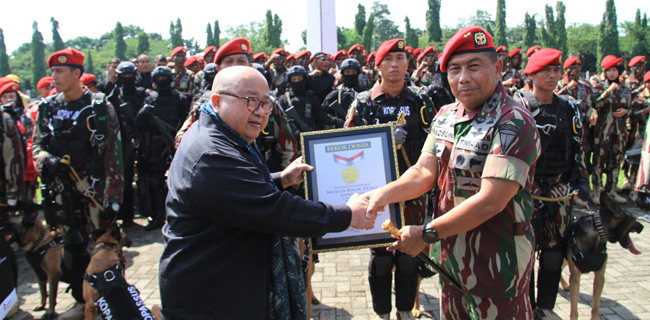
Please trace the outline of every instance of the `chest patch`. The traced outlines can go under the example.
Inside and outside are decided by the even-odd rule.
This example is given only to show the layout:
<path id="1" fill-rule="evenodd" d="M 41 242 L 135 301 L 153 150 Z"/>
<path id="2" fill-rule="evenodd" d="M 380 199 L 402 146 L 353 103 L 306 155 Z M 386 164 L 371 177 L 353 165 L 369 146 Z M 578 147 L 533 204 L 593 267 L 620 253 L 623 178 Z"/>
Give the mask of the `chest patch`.
<path id="1" fill-rule="evenodd" d="M 486 156 L 482 156 L 460 152 L 456 152 L 451 161 L 453 161 L 453 168 L 468 171 L 472 171 L 476 172 L 478 171 L 482 171 L 485 162 Z"/>

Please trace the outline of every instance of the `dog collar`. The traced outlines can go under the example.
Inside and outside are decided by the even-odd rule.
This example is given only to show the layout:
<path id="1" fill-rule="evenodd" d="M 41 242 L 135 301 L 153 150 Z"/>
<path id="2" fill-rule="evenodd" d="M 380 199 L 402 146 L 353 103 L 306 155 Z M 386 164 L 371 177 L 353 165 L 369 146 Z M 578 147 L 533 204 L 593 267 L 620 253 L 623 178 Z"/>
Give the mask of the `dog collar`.
<path id="1" fill-rule="evenodd" d="M 604 227 L 602 221 L 601 217 L 598 211 L 594 213 L 594 222 L 599 236 L 602 241 L 607 242 L 609 241 Z"/>
<path id="2" fill-rule="evenodd" d="M 43 240 L 45 236 L 46 232 L 46 227 L 44 224 L 43 227 L 36 241 L 33 243 L 31 249 L 30 247 L 30 252 L 35 252 L 40 244 Z"/>

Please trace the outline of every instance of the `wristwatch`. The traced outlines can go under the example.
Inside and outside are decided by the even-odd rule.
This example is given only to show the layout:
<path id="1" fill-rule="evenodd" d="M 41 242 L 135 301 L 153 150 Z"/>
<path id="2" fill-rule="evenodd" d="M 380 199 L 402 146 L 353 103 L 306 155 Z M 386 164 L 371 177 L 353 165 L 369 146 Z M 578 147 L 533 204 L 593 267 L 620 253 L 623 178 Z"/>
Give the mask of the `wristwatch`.
<path id="1" fill-rule="evenodd" d="M 428 225 L 423 229 L 422 236 L 422 237 L 425 242 L 430 244 L 435 243 L 440 240 L 439 239 L 438 232 L 429 225 Z"/>

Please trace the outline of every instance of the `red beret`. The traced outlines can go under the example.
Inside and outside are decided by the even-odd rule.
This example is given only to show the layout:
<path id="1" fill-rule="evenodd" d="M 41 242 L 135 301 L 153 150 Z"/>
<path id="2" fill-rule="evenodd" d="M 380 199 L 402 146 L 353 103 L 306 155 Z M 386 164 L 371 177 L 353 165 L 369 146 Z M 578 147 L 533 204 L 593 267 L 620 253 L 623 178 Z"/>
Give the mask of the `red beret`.
<path id="1" fill-rule="evenodd" d="M 644 82 L 650 82 L 650 71 L 649 71 L 645 74 L 644 78 Z"/>
<path id="2" fill-rule="evenodd" d="M 348 55 L 347 51 L 344 49 L 339 50 L 335 55 L 334 58 L 335 59 L 342 56 L 345 57 L 349 56 Z"/>
<path id="3" fill-rule="evenodd" d="M 633 58 L 632 58 L 629 63 L 629 66 L 632 67 L 637 64 L 639 63 L 642 64 L 646 62 L 645 56 L 637 56 Z"/>
<path id="4" fill-rule="evenodd" d="M 5 78 L 0 78 L 0 95 L 6 93 L 18 91 L 19 85 L 9 78 L 3 77 Z"/>
<path id="5" fill-rule="evenodd" d="M 356 50 L 361 51 L 365 51 L 364 47 L 362 47 L 364 46 L 360 44 L 356 44 L 352 46 L 352 47 L 347 51 L 351 53 L 351 52 Z"/>
<path id="6" fill-rule="evenodd" d="M 307 50 L 302 50 L 295 54 L 295 59 L 298 59 L 304 56 L 308 56 L 307 57 L 311 56 L 311 52 Z"/>
<path id="7" fill-rule="evenodd" d="M 604 71 L 613 67 L 619 66 L 623 63 L 623 58 L 618 58 L 613 55 L 609 55 L 605 57 L 604 57 L 601 62 L 601 67 Z"/>
<path id="8" fill-rule="evenodd" d="M 418 62 L 422 60 L 426 54 L 431 53 L 433 53 L 435 57 L 436 51 L 436 47 L 434 46 L 429 46 L 422 51 L 417 58 L 417 60 Z"/>
<path id="9" fill-rule="evenodd" d="M 37 86 L 38 89 L 47 87 L 51 85 L 53 81 L 53 78 L 49 76 L 47 76 L 42 78 L 38 81 Z"/>
<path id="10" fill-rule="evenodd" d="M 295 60 L 295 58 L 293 54 L 289 55 L 286 57 L 286 60 Z"/>
<path id="11" fill-rule="evenodd" d="M 576 64 L 581 65 L 581 61 L 577 56 L 573 56 L 566 59 L 563 66 L 563 69 L 568 69 L 571 65 Z"/>
<path id="12" fill-rule="evenodd" d="M 95 75 L 91 74 L 83 74 L 80 78 L 80 80 L 83 84 L 87 86 L 88 85 L 95 81 L 96 79 Z"/>
<path id="13" fill-rule="evenodd" d="M 405 45 L 404 40 L 400 38 L 395 38 L 397 39 L 392 39 L 385 42 L 378 48 L 376 55 L 375 62 L 375 66 L 379 66 L 388 53 L 393 52 L 405 52 Z"/>
<path id="14" fill-rule="evenodd" d="M 537 51 L 539 52 L 530 57 L 524 71 L 524 75 L 530 75 L 536 73 L 544 68 L 549 65 L 560 65 L 562 58 L 561 59 L 562 52 L 555 49 L 548 48 Z"/>
<path id="15" fill-rule="evenodd" d="M 521 50 L 518 48 L 514 50 L 509 53 L 509 57 L 511 58 L 518 54 L 519 55 L 521 55 Z"/>
<path id="16" fill-rule="evenodd" d="M 494 51 L 495 49 L 492 37 L 489 33 L 482 28 L 477 26 L 470 26 L 472 27 L 467 27 L 460 30 L 448 41 L 440 57 L 440 68 L 442 72 L 447 72 L 447 67 L 446 65 L 450 57 L 455 54 L 479 52 Z"/>
<path id="17" fill-rule="evenodd" d="M 509 51 L 507 47 L 502 45 L 503 46 L 499 46 L 496 50 L 497 53 L 504 52 L 508 53 Z"/>
<path id="18" fill-rule="evenodd" d="M 369 54 L 371 55 L 368 55 L 367 60 L 370 61 L 372 59 L 376 58 L 376 51 L 374 51 Z"/>
<path id="19" fill-rule="evenodd" d="M 408 53 L 413 54 L 414 49 L 412 47 L 408 46 L 406 46 L 405 51 Z"/>
<path id="20" fill-rule="evenodd" d="M 534 53 L 542 49 L 540 48 L 542 47 L 536 46 L 532 46 L 534 47 L 531 47 L 527 50 L 526 55 L 528 57 L 529 57 Z"/>
<path id="21" fill-rule="evenodd" d="M 282 54 L 286 55 L 287 53 L 285 49 L 281 48 L 279 48 L 275 49 L 272 53 L 273 56 L 275 54 L 284 55 Z"/>
<path id="22" fill-rule="evenodd" d="M 182 52 L 183 53 L 187 54 L 187 49 L 184 48 L 186 47 L 177 47 L 172 50 L 172 57 L 173 57 L 178 54 Z"/>
<path id="23" fill-rule="evenodd" d="M 420 56 L 418 55 L 424 50 L 420 48 L 417 48 L 413 50 L 413 53 L 415 56 L 416 57 Z"/>
<path id="24" fill-rule="evenodd" d="M 269 59 L 268 55 L 264 52 L 259 52 L 261 53 L 254 54 L 253 57 L 254 60 L 260 59 L 264 58 L 268 60 Z"/>
<path id="25" fill-rule="evenodd" d="M 198 61 L 198 57 L 196 56 L 191 56 L 185 60 L 184 65 L 186 67 L 190 66 L 192 64 L 197 62 Z"/>
<path id="26" fill-rule="evenodd" d="M 51 55 L 48 59 L 48 67 L 50 68 L 54 66 L 74 66 L 83 67 L 85 55 L 77 49 L 68 48 L 56 52 Z"/>
<path id="27" fill-rule="evenodd" d="M 219 48 L 215 57 L 214 63 L 219 64 L 222 59 L 230 55 L 237 54 L 245 54 L 250 55 L 251 52 L 249 39 L 244 38 L 236 38 L 229 41 L 223 45 Z"/>
<path id="28" fill-rule="evenodd" d="M 214 46 L 208 46 L 203 52 L 203 56 L 204 58 L 207 54 L 211 53 L 215 53 L 217 52 L 217 48 Z"/>

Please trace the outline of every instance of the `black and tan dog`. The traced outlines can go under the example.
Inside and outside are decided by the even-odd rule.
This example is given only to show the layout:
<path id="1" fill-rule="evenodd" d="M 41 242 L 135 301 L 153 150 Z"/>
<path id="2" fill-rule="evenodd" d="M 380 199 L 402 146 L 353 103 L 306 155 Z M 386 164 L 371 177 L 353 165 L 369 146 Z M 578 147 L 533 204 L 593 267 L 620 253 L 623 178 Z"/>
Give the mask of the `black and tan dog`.
<path id="1" fill-rule="evenodd" d="M 578 312 L 577 308 L 579 297 L 580 277 L 583 273 L 594 272 L 593 295 L 592 293 L 593 303 L 591 311 L 591 319 L 599 319 L 599 307 L 605 281 L 604 277 L 607 263 L 607 252 L 606 248 L 607 242 L 614 243 L 618 242 L 621 246 L 636 255 L 641 253 L 634 245 L 630 237 L 630 232 L 640 233 L 643 229 L 643 225 L 636 221 L 633 215 L 616 205 L 604 192 L 600 197 L 601 207 L 599 212 L 578 218 L 572 222 L 569 230 L 567 258 L 570 270 L 570 299 L 571 307 L 570 316 L 572 320 L 578 318 Z"/>
<path id="2" fill-rule="evenodd" d="M 34 217 L 36 215 L 26 215 L 22 216 L 17 216 L 10 219 L 10 228 L 14 234 L 14 238 L 21 248 L 25 253 L 26 258 L 33 270 L 38 283 L 41 296 L 41 303 L 35 307 L 33 311 L 39 311 L 44 310 L 49 295 L 49 304 L 45 314 L 41 319 L 52 319 L 56 317 L 55 309 L 59 282 L 62 280 L 64 274 L 63 265 L 63 240 L 59 231 L 51 228 L 41 220 Z"/>

